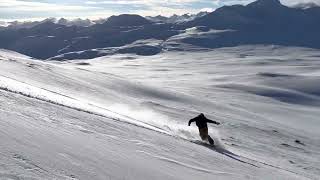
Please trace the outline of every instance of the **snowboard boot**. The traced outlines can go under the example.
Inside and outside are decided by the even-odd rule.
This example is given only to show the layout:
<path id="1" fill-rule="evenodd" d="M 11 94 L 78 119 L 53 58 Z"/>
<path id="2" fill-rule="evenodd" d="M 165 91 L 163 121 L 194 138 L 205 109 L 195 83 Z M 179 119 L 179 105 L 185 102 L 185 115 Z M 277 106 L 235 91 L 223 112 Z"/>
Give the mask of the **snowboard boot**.
<path id="1" fill-rule="evenodd" d="M 208 140 L 211 145 L 214 145 L 214 140 L 209 136 L 208 135 Z"/>

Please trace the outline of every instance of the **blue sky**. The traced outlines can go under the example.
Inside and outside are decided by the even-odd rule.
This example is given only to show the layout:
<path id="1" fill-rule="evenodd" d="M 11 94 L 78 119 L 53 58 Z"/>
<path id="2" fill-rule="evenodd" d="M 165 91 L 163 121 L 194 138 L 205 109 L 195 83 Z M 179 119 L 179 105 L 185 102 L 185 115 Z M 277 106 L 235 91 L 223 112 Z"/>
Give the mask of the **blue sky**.
<path id="1" fill-rule="evenodd" d="M 239 4 L 246 4 L 251 2 L 254 0 L 0 0 L 0 20 L 33 19 L 41 19 L 49 17 L 56 17 L 77 18 L 77 17 L 94 19 L 107 17 L 113 15 L 127 13 L 145 15 L 159 15 L 159 14 L 167 16 L 174 14 L 195 13 L 204 10 L 213 10 L 224 5 Z M 308 2 L 312 1 L 320 4 L 320 0 L 281 0 L 281 2 L 287 5 L 295 4 L 301 2 Z"/>

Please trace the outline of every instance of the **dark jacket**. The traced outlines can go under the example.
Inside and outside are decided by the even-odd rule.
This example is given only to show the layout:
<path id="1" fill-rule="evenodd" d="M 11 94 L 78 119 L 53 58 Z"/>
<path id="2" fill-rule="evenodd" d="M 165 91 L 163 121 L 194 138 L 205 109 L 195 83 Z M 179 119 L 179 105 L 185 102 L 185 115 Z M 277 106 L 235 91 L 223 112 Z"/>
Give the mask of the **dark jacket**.
<path id="1" fill-rule="evenodd" d="M 206 118 L 204 115 L 204 114 L 201 113 L 201 114 L 194 118 L 189 121 L 188 125 L 190 126 L 192 122 L 196 122 L 196 124 L 200 130 L 202 128 L 207 128 L 207 123 L 213 123 L 219 125 L 220 123 Z"/>

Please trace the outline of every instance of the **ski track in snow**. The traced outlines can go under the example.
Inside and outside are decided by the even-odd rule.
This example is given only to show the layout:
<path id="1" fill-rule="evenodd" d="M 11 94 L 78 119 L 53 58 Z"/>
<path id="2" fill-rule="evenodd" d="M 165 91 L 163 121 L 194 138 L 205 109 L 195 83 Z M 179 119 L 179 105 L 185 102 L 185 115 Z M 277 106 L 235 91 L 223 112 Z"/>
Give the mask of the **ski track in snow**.
<path id="1" fill-rule="evenodd" d="M 135 119 L 131 119 L 130 117 L 113 112 L 109 110 L 95 105 L 91 103 L 82 102 L 74 98 L 40 88 L 35 87 L 6 77 L 0 76 L 0 89 L 11 92 L 20 94 L 28 97 L 63 106 L 80 111 L 81 111 L 96 115 L 112 119 L 126 122 L 142 127 L 153 130 L 163 133 L 168 133 L 158 128 L 153 126 L 152 126 Z"/>
<path id="2" fill-rule="evenodd" d="M 274 162 L 280 155 L 285 156 L 279 152 L 279 156 L 274 152 L 268 154 L 265 153 L 266 157 L 261 156 L 264 150 L 259 148 L 265 148 L 259 144 L 266 141 L 254 141 L 255 137 L 247 137 L 246 132 L 259 132 L 259 128 L 253 130 L 249 128 L 258 124 L 253 118 L 259 119 L 266 115 L 261 115 L 254 111 L 266 110 L 266 114 L 268 117 L 262 120 L 270 120 L 273 123 L 262 128 L 273 128 L 277 125 L 282 125 L 273 132 L 277 134 L 278 130 L 286 126 L 274 121 L 283 119 L 273 115 L 274 112 L 285 116 L 285 114 L 276 108 L 271 111 L 268 109 L 269 103 L 281 107 L 285 104 L 277 104 L 275 100 L 284 100 L 276 97 L 277 93 L 289 94 L 292 92 L 295 97 L 312 99 L 315 103 L 304 101 L 289 102 L 285 100 L 291 99 L 287 97 L 284 99 L 285 101 L 282 102 L 293 103 L 287 106 L 284 112 L 295 112 L 293 110 L 301 108 L 301 111 L 316 112 L 319 100 L 319 96 L 315 90 L 317 86 L 312 84 L 318 80 L 316 71 L 310 72 L 303 69 L 303 73 L 314 76 L 309 78 L 308 86 L 301 88 L 301 82 L 306 78 L 302 76 L 295 79 L 285 73 L 251 73 L 264 78 L 257 80 L 253 79 L 252 75 L 234 76 L 234 79 L 228 83 L 216 83 L 225 81 L 227 77 L 231 77 L 229 74 L 219 74 L 221 70 L 218 65 L 213 66 L 217 72 L 213 72 L 214 81 L 207 80 L 207 69 L 200 69 L 202 72 L 190 69 L 191 75 L 204 74 L 202 81 L 189 85 L 183 83 L 189 78 L 196 80 L 200 77 L 187 76 L 183 70 L 179 71 L 179 65 L 172 60 L 172 54 L 168 55 L 167 60 L 164 55 L 160 55 L 160 59 L 153 62 L 149 59 L 127 61 L 126 60 L 119 61 L 117 56 L 112 58 L 119 62 L 112 64 L 113 62 L 101 62 L 101 60 L 106 61 L 104 57 L 89 61 L 93 66 L 81 67 L 82 69 L 91 73 L 104 73 L 103 68 L 108 67 L 110 71 L 107 72 L 114 76 L 127 76 L 138 81 L 147 82 L 151 81 L 148 78 L 153 77 L 150 79 L 155 87 L 173 88 L 174 91 L 181 91 L 180 94 L 192 94 L 193 95 L 209 93 L 207 94 L 209 101 L 217 101 L 217 104 L 224 104 L 225 101 L 230 101 L 230 105 L 228 104 L 225 109 L 218 106 L 211 106 L 212 104 L 196 104 L 202 101 L 195 101 L 195 108 L 182 108 L 179 103 L 192 102 L 193 99 L 176 103 L 169 102 L 165 94 L 161 94 L 161 91 L 151 92 L 160 99 L 162 98 L 166 100 L 148 100 L 149 96 L 146 99 L 149 101 L 141 100 L 146 106 L 154 108 L 158 114 L 146 115 L 147 111 L 142 112 L 126 110 L 126 107 L 119 107 L 124 109 L 117 111 L 118 106 L 110 107 L 88 98 L 88 100 L 71 93 L 72 91 L 55 92 L 54 90 L 49 90 L 49 86 L 42 87 L 41 82 L 38 84 L 23 80 L 20 81 L 19 76 L 12 76 L 5 73 L 0 74 L 0 90 L 18 94 L 30 98 L 116 121 L 118 121 L 128 125 L 132 125 L 159 133 L 159 135 L 166 135 L 167 138 L 175 139 L 182 143 L 186 142 L 199 146 L 197 149 L 209 153 L 205 150 L 216 152 L 211 154 L 215 158 L 228 159 L 228 162 L 233 161 L 240 166 L 251 168 L 254 171 L 262 172 L 264 169 L 270 168 L 271 171 L 289 173 L 292 177 L 304 177 L 305 179 L 316 179 L 317 172 L 316 163 L 313 161 L 309 164 L 310 159 L 304 160 L 303 158 L 312 153 L 317 159 L 316 152 L 318 144 L 309 144 L 308 139 L 302 141 L 308 145 L 299 147 L 301 152 L 296 150 L 293 152 L 288 147 L 296 147 L 285 141 L 283 143 L 289 144 L 288 147 L 283 146 L 277 147 L 276 143 L 269 146 L 276 146 L 272 150 L 288 151 L 285 154 L 292 153 L 287 158 L 291 159 L 293 155 L 298 155 L 297 159 L 289 162 L 294 162 L 287 167 L 287 163 Z M 175 117 L 183 114 L 185 118 L 190 116 L 189 112 L 196 112 L 197 109 L 203 109 L 208 112 L 211 107 L 218 108 L 214 110 L 218 112 L 209 112 L 216 115 L 225 123 L 224 126 L 231 128 L 233 132 L 238 132 L 240 136 L 237 139 L 227 139 L 231 137 L 225 137 L 221 143 L 219 137 L 216 137 L 218 144 L 215 148 L 192 138 L 198 133 L 195 131 L 190 132 L 185 130 L 184 124 L 180 124 L 174 121 L 167 121 L 165 118 L 153 120 L 152 118 L 162 113 Z M 136 150 L 136 152 L 149 156 L 155 159 L 174 165 L 193 170 L 200 173 L 218 175 L 226 179 L 237 177 L 239 172 L 233 172 L 230 169 L 225 171 L 211 170 L 210 165 L 205 168 L 200 163 L 188 163 L 179 157 L 182 154 L 183 149 L 177 157 L 164 154 L 159 155 L 154 149 L 157 149 L 157 144 L 151 141 L 144 141 L 143 138 L 138 140 L 137 139 L 120 138 L 113 134 L 103 134 L 104 138 L 113 139 L 109 141 L 119 141 L 119 145 L 123 140 L 136 145 L 140 150 Z M 73 64 L 73 61 L 65 64 L 52 64 L 47 62 L 32 60 L 22 55 L 11 53 L 9 50 L 2 53 L 0 58 L 11 59 L 12 63 L 19 63 L 29 65 L 23 61 L 34 62 L 33 64 L 37 65 L 37 62 L 45 67 L 47 65 L 53 66 L 51 68 L 79 69 L 72 71 L 81 73 L 80 66 Z M 19 153 L 12 155 L 21 165 L 27 169 L 38 171 L 40 174 L 50 173 L 48 170 L 33 162 L 34 161 Z M 244 101 L 248 107 L 242 107 L 239 102 L 233 101 L 232 96 L 236 98 L 248 98 L 246 92 L 275 99 L 274 101 L 266 98 L 256 99 L 255 96 L 248 96 L 255 101 L 267 100 L 266 106 L 263 106 L 263 103 L 250 104 L 251 102 Z M 180 64 L 193 64 L 200 67 L 220 63 L 223 68 L 237 66 L 237 59 L 230 62 L 223 63 L 217 60 L 211 62 L 202 61 L 199 56 L 199 62 L 189 62 L 189 60 Z M 95 130 L 90 128 L 90 125 L 74 124 L 65 121 L 65 124 L 68 124 L 88 136 L 96 136 Z M 59 156 L 76 166 L 81 166 L 81 161 L 75 162 L 67 153 L 59 153 Z M 222 101 L 218 98 L 219 94 L 216 95 L 211 93 L 220 93 L 220 90 L 214 88 L 230 89 L 230 92 L 221 95 L 231 95 Z M 201 88 L 194 92 L 192 88 L 197 87 L 205 82 L 213 82 L 218 84 L 212 85 L 213 88 Z M 237 126 L 237 123 L 246 117 L 252 118 L 252 121 L 243 121 L 251 126 Z M 62 173 L 62 179 L 78 179 L 70 173 Z M 20 178 L 7 173 L 0 172 L 0 176 L 5 178 Z M 274 138 L 271 132 L 267 137 L 263 134 L 260 137 L 262 140 Z M 258 155 L 252 156 L 242 152 L 258 151 Z M 282 84 L 275 81 L 275 79 L 281 80 L 281 82 L 289 78 L 289 84 Z M 280 142 L 288 136 L 285 131 L 279 139 L 275 140 Z M 123 74 L 118 73 L 123 71 L 123 66 L 133 67 Z M 257 61 L 251 62 L 251 59 L 247 62 L 249 67 Z M 57 76 L 68 77 L 68 74 L 62 73 Z M 312 169 L 310 171 L 301 170 L 303 167 Z M 300 138 L 302 133 L 296 135 L 292 138 Z M 288 130 L 294 132 L 296 130 L 294 126 Z M 232 148 L 224 145 L 228 141 Z M 143 71 L 148 70 L 150 74 L 146 75 Z M 239 84 L 238 88 L 233 88 L 233 85 Z M 230 48 L 232 51 L 237 51 L 237 48 Z M 183 59 L 185 55 L 176 55 Z M 244 87 L 243 82 L 250 81 Z M 134 91 L 144 91 L 141 89 L 134 89 Z M 178 72 L 176 73 L 171 69 L 173 67 Z M 169 146 L 164 149 L 170 152 Z M 270 93 L 270 89 L 278 92 Z M 152 65 L 153 63 L 161 63 L 155 66 Z M 233 121 L 230 124 L 226 123 L 229 120 Z M 164 79 L 159 78 L 162 73 Z M 237 92 L 235 90 L 243 90 L 243 92 Z M 150 68 L 145 61 L 151 64 Z M 303 162 L 298 162 L 299 159 L 303 159 Z M 228 110 L 234 110 L 235 115 L 232 114 L 233 112 Z M 304 150 L 308 148 L 315 148 L 315 149 Z M 228 52 L 230 50 L 219 50 Z M 264 90 L 258 87 L 265 87 Z M 135 115 L 131 113 L 136 113 L 140 115 Z M 273 157 L 273 153 L 278 156 Z M 237 67 L 233 70 L 238 71 Z M 309 115 L 313 118 L 314 114 Z M 139 72 L 139 69 L 142 69 L 142 72 Z M 264 68 L 261 71 L 266 72 Z M 177 77 L 177 80 L 174 80 L 174 77 Z M 184 114 L 183 113 L 188 112 L 189 114 Z M 162 122 L 155 121 L 164 120 Z M 219 164 L 214 164 L 213 167 Z M 239 51 L 244 50 L 240 48 Z M 241 78 L 248 78 L 243 80 Z M 240 149 L 240 151 L 233 149 Z"/>
<path id="3" fill-rule="evenodd" d="M 0 76 L 0 89 L 6 91 L 22 95 L 27 97 L 32 98 L 50 103 L 61 106 L 84 112 L 95 115 L 127 123 L 158 132 L 164 134 L 177 138 L 191 142 L 193 142 L 192 139 L 188 139 L 177 135 L 178 134 L 173 134 L 163 129 L 136 119 L 129 117 L 130 116 L 120 114 L 112 111 L 105 108 L 99 107 L 91 103 L 86 103 L 69 96 L 60 94 L 55 92 L 51 91 L 45 89 L 32 86 L 7 77 Z M 83 130 L 86 131 L 83 127 L 79 126 L 78 127 Z"/>
<path id="4" fill-rule="evenodd" d="M 135 119 L 130 119 L 130 117 L 116 113 L 106 109 L 98 107 L 92 104 L 82 102 L 71 97 L 40 88 L 35 87 L 6 77 L 0 76 L 0 89 L 11 92 L 19 94 L 30 98 L 34 98 L 43 101 L 66 107 L 80 111 L 116 120 L 123 122 L 129 123 L 137 126 L 145 128 L 174 137 L 208 147 L 211 149 L 229 157 L 243 163 L 251 165 L 258 168 L 256 165 L 246 162 L 237 158 L 239 156 L 229 152 L 223 147 L 219 147 L 213 148 L 200 141 L 199 142 L 188 139 L 174 135 L 170 134 L 170 133 L 158 128 L 151 125 L 145 124 Z M 154 157 L 173 163 L 197 170 L 209 173 L 213 173 L 212 171 L 201 168 L 196 167 L 173 160 L 168 158 L 152 155 Z M 84 127 L 78 126 L 81 131 L 89 132 Z M 230 173 L 218 172 L 214 172 L 214 174 L 228 174 Z M 146 154 L 151 155 L 149 153 L 141 151 Z M 276 168 L 280 168 L 270 165 L 269 166 Z M 245 158 L 247 159 L 252 161 L 250 158 Z M 267 166 L 268 164 L 263 163 Z M 262 162 L 256 161 L 260 163 Z"/>
<path id="5" fill-rule="evenodd" d="M 105 108 L 95 105 L 91 103 L 83 102 L 74 98 L 69 95 L 65 95 L 48 90 L 41 88 L 35 87 L 25 83 L 17 81 L 7 77 L 0 76 L 0 89 L 10 92 L 19 94 L 27 97 L 32 98 L 50 103 L 61 106 L 70 108 L 76 110 L 103 117 L 131 124 L 140 127 L 155 131 L 164 134 L 187 141 L 192 142 L 192 139 L 188 139 L 177 134 L 173 132 L 174 134 L 163 129 L 150 124 L 128 116 L 117 113 Z M 84 127 L 78 126 L 81 130 L 85 132 L 89 132 Z"/>
<path id="6" fill-rule="evenodd" d="M 80 111 L 107 118 L 127 123 L 148 129 L 171 136 L 194 143 L 200 145 L 207 147 L 212 150 L 213 150 L 239 162 L 251 165 L 258 168 L 260 167 L 256 165 L 245 161 L 240 159 L 240 158 L 244 159 L 275 168 L 299 175 L 292 171 L 275 166 L 249 158 L 242 156 L 237 155 L 227 150 L 222 147 L 212 147 L 201 141 L 195 141 L 174 135 L 173 135 L 168 132 L 151 125 L 143 123 L 136 119 L 131 119 L 130 117 L 113 112 L 104 108 L 98 107 L 90 103 L 85 103 L 75 99 L 69 96 L 60 94 L 55 92 L 32 86 L 6 77 L 0 76 L 0 89 L 11 92 L 19 94 L 30 98 L 34 98 L 39 100 L 66 107 Z M 216 172 L 202 168 L 186 164 L 175 160 L 160 156 L 155 155 L 142 151 L 137 151 L 143 153 L 144 153 L 153 157 L 189 168 L 193 169 L 207 173 L 220 174 L 227 174 L 232 175 L 231 173 L 221 172 Z M 89 132 L 85 128 L 78 126 L 84 131 Z"/>
<path id="7" fill-rule="evenodd" d="M 145 154 L 154 158 L 155 158 L 165 161 L 176 164 L 181 166 L 185 166 L 184 167 L 193 169 L 197 171 L 206 172 L 204 173 L 219 174 L 223 174 L 234 175 L 234 174 L 226 172 L 222 172 L 214 171 L 203 168 L 190 165 L 182 162 L 176 161 L 176 160 L 161 156 L 152 154 L 144 151 L 136 151 L 144 154 Z"/>

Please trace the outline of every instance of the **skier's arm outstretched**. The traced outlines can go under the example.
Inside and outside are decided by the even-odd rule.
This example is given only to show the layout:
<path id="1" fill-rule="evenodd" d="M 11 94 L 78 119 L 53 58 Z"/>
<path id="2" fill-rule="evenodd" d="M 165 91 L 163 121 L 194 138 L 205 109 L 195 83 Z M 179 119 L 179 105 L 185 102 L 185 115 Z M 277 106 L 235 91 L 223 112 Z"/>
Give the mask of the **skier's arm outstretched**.
<path id="1" fill-rule="evenodd" d="M 188 126 L 190 126 L 192 122 L 194 122 L 196 118 L 192 118 L 194 119 L 190 119 L 188 123 Z"/>
<path id="2" fill-rule="evenodd" d="M 208 119 L 207 118 L 207 123 L 212 123 L 217 125 L 221 125 L 220 124 L 219 122 Z"/>

